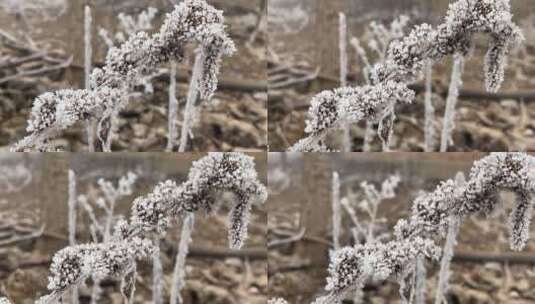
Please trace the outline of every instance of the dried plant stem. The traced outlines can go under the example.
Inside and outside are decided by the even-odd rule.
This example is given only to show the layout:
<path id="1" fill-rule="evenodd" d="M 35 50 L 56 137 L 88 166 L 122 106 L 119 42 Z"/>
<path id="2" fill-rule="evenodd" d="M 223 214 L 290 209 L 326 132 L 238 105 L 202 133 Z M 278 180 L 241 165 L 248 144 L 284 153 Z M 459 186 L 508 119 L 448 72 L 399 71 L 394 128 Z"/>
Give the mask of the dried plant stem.
<path id="1" fill-rule="evenodd" d="M 435 116 L 435 110 L 432 101 L 432 72 L 433 64 L 432 60 L 428 59 L 426 63 L 425 72 L 425 95 L 424 99 L 425 107 L 425 122 L 424 129 L 425 143 L 424 152 L 432 152 L 434 149 L 435 130 L 434 126 Z"/>
<path id="2" fill-rule="evenodd" d="M 76 188 L 76 176 L 73 170 L 69 170 L 68 173 L 68 216 L 69 238 L 69 245 L 72 246 L 76 245 L 76 223 L 77 219 L 76 206 L 77 199 Z M 78 286 L 72 287 L 71 300 L 73 304 L 78 304 L 79 295 L 78 290 Z"/>
<path id="3" fill-rule="evenodd" d="M 197 100 L 199 94 L 198 85 L 200 77 L 202 77 L 203 69 L 204 56 L 201 50 L 197 50 L 197 54 L 195 58 L 195 61 L 192 74 L 185 108 L 180 140 L 179 152 L 185 152 L 187 145 L 188 140 L 190 133 L 191 126 L 195 112 L 195 104 Z"/>
<path id="4" fill-rule="evenodd" d="M 153 304 L 163 304 L 163 268 L 161 258 L 160 249 L 159 251 L 160 242 L 159 235 L 154 243 L 156 249 L 152 258 L 153 264 L 153 268 L 152 301 Z"/>
<path id="5" fill-rule="evenodd" d="M 418 257 L 416 261 L 415 270 L 414 277 L 415 275 L 413 292 L 414 296 L 414 304 L 426 304 L 426 278 L 427 274 L 424 257 Z"/>
<path id="6" fill-rule="evenodd" d="M 332 205 L 333 211 L 332 218 L 333 224 L 332 222 L 333 228 L 332 226 L 333 232 L 333 238 L 334 250 L 340 249 L 340 244 L 341 222 L 341 214 L 340 191 L 340 181 L 339 176 L 337 172 L 333 172 L 332 189 Z"/>
<path id="7" fill-rule="evenodd" d="M 189 250 L 189 246 L 191 242 L 191 235 L 193 230 L 194 222 L 194 214 L 190 213 L 184 218 L 181 230 L 180 236 L 180 240 L 174 268 L 172 282 L 170 300 L 170 304 L 182 304 L 183 300 L 180 294 L 181 289 L 185 286 L 185 268 L 186 258 Z"/>
<path id="8" fill-rule="evenodd" d="M 340 87 L 347 87 L 348 62 L 347 49 L 347 30 L 346 17 L 344 13 L 340 12 L 339 15 L 339 37 L 340 59 Z M 351 152 L 351 127 L 349 123 L 344 123 L 343 128 L 343 152 Z"/>
<path id="9" fill-rule="evenodd" d="M 435 304 L 439 304 L 443 303 L 445 293 L 448 291 L 448 283 L 450 270 L 450 266 L 454 253 L 454 248 L 457 242 L 456 237 L 458 233 L 459 229 L 460 222 L 451 216 L 449 225 L 445 244 L 444 245 L 440 268 L 439 277 L 436 290 L 435 300 Z"/>
<path id="10" fill-rule="evenodd" d="M 458 100 L 460 86 L 462 85 L 462 75 L 464 63 L 464 58 L 461 54 L 457 53 L 454 56 L 454 61 L 452 71 L 451 78 L 445 112 L 444 116 L 442 133 L 441 137 L 441 141 L 440 152 L 446 152 L 450 140 L 451 132 L 453 128 L 455 112 L 455 108 Z"/>
<path id="11" fill-rule="evenodd" d="M 87 5 L 85 6 L 84 23 L 84 62 L 85 84 L 85 89 L 90 91 L 90 77 L 92 66 L 92 34 L 91 30 L 92 26 L 92 21 L 91 8 Z M 88 148 L 90 152 L 95 152 L 96 125 L 97 123 L 95 119 L 87 120 L 86 127 L 87 136 L 88 144 Z"/>
<path id="12" fill-rule="evenodd" d="M 168 152 L 172 152 L 176 143 L 178 130 L 177 129 L 177 123 L 178 101 L 176 95 L 177 86 L 176 85 L 176 77 L 177 69 L 176 62 L 172 61 L 170 69 L 170 78 L 169 95 L 168 118 L 168 140 L 166 149 Z"/>

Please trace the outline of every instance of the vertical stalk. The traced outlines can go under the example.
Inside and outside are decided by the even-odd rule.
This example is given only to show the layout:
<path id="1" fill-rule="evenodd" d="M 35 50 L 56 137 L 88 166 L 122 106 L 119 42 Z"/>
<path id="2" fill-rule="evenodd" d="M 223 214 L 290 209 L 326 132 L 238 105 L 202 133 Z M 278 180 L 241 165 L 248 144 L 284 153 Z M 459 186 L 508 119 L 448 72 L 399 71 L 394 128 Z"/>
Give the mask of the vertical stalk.
<path id="1" fill-rule="evenodd" d="M 158 235 L 155 240 L 156 250 L 152 258 L 153 264 L 152 301 L 153 304 L 163 304 L 163 297 L 162 293 L 163 285 L 163 269 L 161 260 L 160 249 L 160 240 Z"/>
<path id="2" fill-rule="evenodd" d="M 425 68 L 425 105 L 425 125 L 424 129 L 425 135 L 425 145 L 424 152 L 431 152 L 434 150 L 434 146 L 435 130 L 434 126 L 435 114 L 435 110 L 432 101 L 432 71 L 433 65 L 431 60 L 427 60 Z"/>
<path id="3" fill-rule="evenodd" d="M 71 246 L 76 245 L 76 223 L 77 219 L 76 206 L 76 177 L 74 171 L 70 170 L 68 172 L 68 216 L 69 238 L 69 245 Z M 71 300 L 73 304 L 78 304 L 79 299 L 78 286 L 74 286 L 72 289 Z"/>
<path id="4" fill-rule="evenodd" d="M 183 300 L 180 294 L 181 289 L 185 286 L 185 267 L 186 259 L 191 241 L 191 235 L 193 230 L 194 222 L 194 214 L 190 213 L 184 218 L 181 230 L 180 239 L 179 245 L 174 268 L 173 273 L 172 283 L 171 287 L 170 304 L 182 304 Z"/>
<path id="5" fill-rule="evenodd" d="M 203 67 L 204 57 L 202 50 L 199 49 L 196 56 L 189 88 L 186 104 L 184 112 L 184 117 L 181 132 L 180 143 L 179 148 L 179 152 L 185 152 L 193 118 L 194 114 L 195 106 L 199 93 L 198 86 L 199 81 L 202 76 L 203 71 Z"/>
<path id="6" fill-rule="evenodd" d="M 416 259 L 416 263 L 414 273 L 415 276 L 413 292 L 414 294 L 414 304 L 426 304 L 426 282 L 427 272 L 426 267 L 424 261 L 424 257 L 420 256 Z"/>
<path id="7" fill-rule="evenodd" d="M 464 63 L 464 57 L 460 54 L 456 53 L 454 56 L 454 61 L 448 95 L 443 123 L 443 127 L 442 131 L 441 140 L 440 152 L 446 152 L 450 138 L 453 127 L 455 113 L 455 109 L 458 99 L 459 93 L 459 89 L 462 83 L 462 77 L 461 79 Z"/>
<path id="8" fill-rule="evenodd" d="M 168 140 L 166 149 L 168 152 L 172 152 L 177 140 L 177 122 L 178 102 L 176 96 L 176 88 L 177 90 L 176 81 L 176 75 L 177 69 L 176 62 L 173 61 L 171 64 L 170 73 L 169 99 L 168 114 Z"/>
<path id="9" fill-rule="evenodd" d="M 332 208 L 333 208 L 332 212 L 333 238 L 334 250 L 338 250 L 340 247 L 341 220 L 341 215 L 340 192 L 340 183 L 339 176 L 337 172 L 333 172 L 332 191 Z"/>
<path id="10" fill-rule="evenodd" d="M 92 66 L 92 34 L 91 30 L 92 26 L 92 21 L 91 8 L 86 4 L 84 15 L 84 63 L 85 85 L 84 85 L 86 90 L 90 90 L 90 77 Z M 86 129 L 88 145 L 89 152 L 95 152 L 96 126 L 96 122 L 93 118 L 86 123 Z"/>
<path id="11" fill-rule="evenodd" d="M 344 13 L 340 12 L 339 15 L 339 38 L 340 60 L 340 81 L 341 87 L 347 86 L 347 71 L 348 65 L 347 50 L 347 28 L 346 17 Z M 351 140 L 350 123 L 344 123 L 343 128 L 343 152 L 351 152 Z"/>

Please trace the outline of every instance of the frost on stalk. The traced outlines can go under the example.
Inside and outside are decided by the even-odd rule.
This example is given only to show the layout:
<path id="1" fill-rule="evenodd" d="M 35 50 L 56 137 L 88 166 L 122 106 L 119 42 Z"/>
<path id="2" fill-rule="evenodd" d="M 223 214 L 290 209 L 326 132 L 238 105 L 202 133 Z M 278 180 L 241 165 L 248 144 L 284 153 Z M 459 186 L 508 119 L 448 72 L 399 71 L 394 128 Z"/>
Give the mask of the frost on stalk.
<path id="1" fill-rule="evenodd" d="M 49 303 L 59 298 L 65 292 L 72 287 L 82 283 L 90 277 L 100 279 L 112 277 L 115 278 L 120 278 L 127 274 L 135 264 L 137 260 L 150 258 L 154 249 L 150 240 L 135 237 L 126 241 L 121 241 L 98 244 L 85 244 L 67 247 L 61 250 L 54 255 L 50 269 L 51 274 L 49 280 L 48 288 L 52 293 L 41 298 L 37 303 Z"/>
<path id="2" fill-rule="evenodd" d="M 178 251 L 176 257 L 171 286 L 170 299 L 169 304 L 179 304 L 183 303 L 183 301 L 180 293 L 185 284 L 186 258 L 189 250 L 189 246 L 192 240 L 191 235 L 193 230 L 194 220 L 194 214 L 190 214 L 184 218 L 181 231 L 180 232 L 180 239 L 178 247 Z"/>
<path id="3" fill-rule="evenodd" d="M 462 84 L 462 75 L 464 67 L 464 63 L 465 59 L 462 55 L 458 53 L 454 55 L 454 61 L 448 95 L 446 102 L 446 107 L 443 122 L 443 126 L 441 138 L 440 152 L 446 152 L 448 145 L 451 141 L 451 132 L 454 128 L 455 112 L 456 105 L 458 101 L 459 93 L 460 88 Z"/>
<path id="4" fill-rule="evenodd" d="M 449 288 L 449 284 L 450 268 L 451 262 L 454 255 L 454 248 L 457 244 L 457 235 L 459 231 L 460 225 L 460 220 L 454 216 L 450 216 L 448 224 L 446 239 L 444 245 L 443 250 L 443 254 L 441 259 L 439 275 L 436 291 L 435 300 L 435 304 L 441 304 L 447 293 Z M 458 187 L 462 187 L 466 182 L 464 174 L 460 171 L 456 176 L 455 183 Z"/>
<path id="5" fill-rule="evenodd" d="M 315 139 L 314 144 L 323 138 L 329 130 L 338 128 L 344 123 L 354 123 L 363 120 L 376 120 L 385 118 L 390 113 L 395 103 L 410 103 L 414 97 L 414 92 L 408 89 L 406 85 L 398 82 L 389 81 L 375 86 L 367 86 L 352 88 L 348 87 L 340 88 L 334 90 L 321 92 L 312 99 L 305 130 L 309 137 L 304 139 L 293 147 L 290 150 L 299 151 L 308 150 L 310 145 L 302 145 L 310 139 Z"/>
<path id="6" fill-rule="evenodd" d="M 350 291 L 355 288 L 361 287 L 367 282 L 371 280 L 377 280 L 382 281 L 392 276 L 397 277 L 402 276 L 406 266 L 412 264 L 418 256 L 422 256 L 435 259 L 438 258 L 440 249 L 434 245 L 433 241 L 417 237 L 410 242 L 394 241 L 383 244 L 378 242 L 352 247 L 346 247 L 339 250 L 332 256 L 328 271 L 327 285 L 325 289 L 329 293 L 324 297 L 319 299 L 314 303 L 337 303 Z"/>
<path id="7" fill-rule="evenodd" d="M 183 61 L 185 44 L 189 42 L 199 43 L 204 59 L 202 76 L 197 86 L 202 98 L 210 99 L 217 87 L 217 76 L 222 56 L 234 54 L 235 45 L 226 32 L 222 12 L 209 5 L 203 0 L 188 0 L 180 3 L 166 17 L 160 31 L 152 35 L 142 32 L 138 32 L 132 35 L 120 47 L 112 47 L 107 54 L 104 67 L 93 69 L 91 76 L 91 90 L 64 90 L 54 93 L 46 93 L 35 100 L 27 131 L 32 134 L 20 141 L 13 149 L 18 151 L 28 149 L 34 146 L 40 148 L 48 138 L 55 136 L 61 131 L 71 126 L 78 121 L 96 118 L 103 121 L 124 105 L 124 97 L 128 91 L 128 87 L 136 83 L 137 79 L 151 73 L 158 65 L 171 61 Z"/>
<path id="8" fill-rule="evenodd" d="M 1 298 L 0 299 L 0 304 L 11 304 L 11 302 L 9 301 L 10 300 L 4 297 L 3 297 Z M 286 302 L 281 302 L 284 303 Z M 275 303 L 277 303 L 276 301 Z"/>
<path id="9" fill-rule="evenodd" d="M 152 273 L 152 304 L 163 304 L 163 278 L 164 276 L 163 271 L 163 267 L 160 253 L 159 244 L 159 239 L 154 242 L 156 243 L 155 250 L 152 257 L 153 268 Z"/>
<path id="10" fill-rule="evenodd" d="M 253 158 L 239 153 L 211 153 L 207 156 L 194 162 L 189 172 L 187 181 L 179 185 L 171 181 L 167 181 L 158 185 L 152 192 L 145 196 L 136 199 L 132 208 L 132 222 L 146 230 L 155 230 L 162 233 L 167 229 L 172 216 L 183 216 L 187 213 L 202 210 L 209 213 L 217 209 L 219 203 L 218 194 L 222 192 L 233 192 L 236 198 L 229 214 L 229 239 L 231 248 L 240 248 L 247 234 L 247 225 L 251 206 L 256 203 L 263 203 L 267 197 L 267 191 L 264 185 L 259 182 Z"/>
<path id="11" fill-rule="evenodd" d="M 341 214 L 340 191 L 340 180 L 338 172 L 333 172 L 332 189 L 332 209 L 333 214 L 332 218 L 333 224 L 332 222 L 333 228 L 333 238 L 334 250 L 338 250 L 340 247 L 341 221 Z"/>
<path id="12" fill-rule="evenodd" d="M 270 304 L 288 304 L 288 302 L 282 298 L 271 298 L 273 299 L 269 299 L 267 303 Z"/>

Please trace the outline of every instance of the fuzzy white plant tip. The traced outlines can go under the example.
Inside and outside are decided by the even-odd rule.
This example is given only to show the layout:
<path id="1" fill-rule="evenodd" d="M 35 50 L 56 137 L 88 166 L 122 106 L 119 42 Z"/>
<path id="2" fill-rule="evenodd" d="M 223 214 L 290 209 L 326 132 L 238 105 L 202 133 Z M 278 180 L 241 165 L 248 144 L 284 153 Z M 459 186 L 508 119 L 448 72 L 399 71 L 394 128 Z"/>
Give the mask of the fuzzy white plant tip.
<path id="1" fill-rule="evenodd" d="M 126 274 L 126 271 L 134 264 L 136 260 L 149 258 L 154 250 L 153 243 L 149 240 L 135 237 L 127 241 L 123 241 L 97 244 L 84 244 L 66 247 L 54 255 L 50 269 L 51 274 L 49 278 L 48 289 L 54 293 L 62 293 L 74 286 L 83 283 L 88 277 L 99 278 L 114 277 L 119 278 Z"/>
<path id="2" fill-rule="evenodd" d="M 356 287 L 362 287 L 367 281 L 376 280 L 382 281 L 391 276 L 400 276 L 408 265 L 415 261 L 417 257 L 423 256 L 437 260 L 440 255 L 440 248 L 436 246 L 432 240 L 425 239 L 417 237 L 410 242 L 396 241 L 385 243 L 369 243 L 352 247 L 346 247 L 337 251 L 332 255 L 329 267 L 329 275 L 327 279 L 326 291 L 330 294 L 339 298 Z"/>

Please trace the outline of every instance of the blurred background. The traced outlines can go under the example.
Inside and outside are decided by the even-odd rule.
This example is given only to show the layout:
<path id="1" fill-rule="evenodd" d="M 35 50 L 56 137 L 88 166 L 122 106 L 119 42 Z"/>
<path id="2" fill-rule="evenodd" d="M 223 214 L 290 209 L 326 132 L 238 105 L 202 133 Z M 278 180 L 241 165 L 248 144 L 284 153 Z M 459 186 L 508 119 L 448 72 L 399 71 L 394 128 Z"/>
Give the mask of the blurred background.
<path id="1" fill-rule="evenodd" d="M 403 32 L 407 34 L 414 25 L 425 23 L 436 25 L 443 22 L 448 6 L 454 0 L 406 0 L 402 1 L 388 0 L 367 1 L 363 0 L 270 0 L 268 14 L 268 29 L 269 120 L 269 137 L 270 151 L 283 151 L 304 136 L 306 114 L 312 97 L 323 90 L 340 87 L 339 12 L 345 13 L 347 22 L 348 86 L 360 86 L 366 83 L 363 74 L 364 62 L 356 52 L 351 40 L 357 37 L 372 66 L 381 56 L 369 45 L 373 37 L 372 22 L 384 26 L 389 30 L 391 23 L 402 14 L 410 18 Z M 523 45 L 511 53 L 504 83 L 498 94 L 485 94 L 483 71 L 483 61 L 488 39 L 480 34 L 476 36 L 475 51 L 465 64 L 462 89 L 457 107 L 453 137 L 454 144 L 447 151 L 488 151 L 535 150 L 535 127 L 532 122 L 535 115 L 535 83 L 533 79 L 535 71 L 535 6 L 524 0 L 511 0 L 513 19 L 523 30 L 526 40 Z M 422 151 L 424 144 L 424 127 L 423 80 L 412 85 L 418 94 L 413 105 L 396 106 L 397 117 L 391 149 L 403 151 Z M 439 137 L 444 114 L 445 100 L 451 76 L 452 57 L 433 66 L 433 102 L 436 113 L 435 124 Z M 362 151 L 364 136 L 364 123 L 352 125 L 352 143 L 355 151 Z M 339 147 L 342 140 L 341 132 L 333 132 L 328 141 L 331 146 Z M 380 151 L 380 142 L 375 135 L 371 151 Z"/>
<path id="2" fill-rule="evenodd" d="M 21 304 L 32 303 L 40 296 L 46 294 L 50 264 L 53 254 L 68 245 L 68 169 L 75 171 L 77 194 L 87 197 L 87 205 L 77 201 L 77 228 L 76 238 L 78 243 L 92 242 L 93 231 L 89 208 L 99 221 L 103 221 L 105 214 L 98 201 L 105 195 L 97 181 L 102 178 L 116 187 L 120 178 L 133 173 L 138 177 L 132 184 L 132 194 L 122 195 L 116 202 L 114 222 L 121 217 L 128 218 L 133 199 L 150 191 L 157 182 L 172 179 L 179 183 L 185 181 L 192 161 L 201 158 L 203 154 L 182 153 L 178 156 L 166 153 L 76 154 L 41 154 L 1 153 L 0 158 L 0 267 L 0 295 L 9 297 L 13 303 Z M 249 228 L 249 236 L 242 250 L 229 250 L 227 240 L 227 221 L 228 205 L 223 204 L 222 208 L 215 216 L 207 217 L 200 213 L 196 216 L 189 256 L 186 260 L 186 284 L 181 293 L 186 304 L 208 303 L 229 304 L 248 303 L 259 304 L 267 302 L 267 282 L 265 241 L 267 217 L 265 206 L 253 206 Z M 168 303 L 171 280 L 180 233 L 181 221 L 172 226 L 160 243 L 163 268 L 163 291 L 164 303 Z M 136 286 L 135 303 L 152 303 L 152 265 L 149 260 L 138 263 L 139 271 Z M 123 303 L 118 280 L 102 280 L 103 294 L 99 303 Z M 253 153 L 260 181 L 266 183 L 266 155 Z M 89 303 L 92 288 L 89 282 L 86 287 L 80 287 L 80 303 Z"/>
<path id="3" fill-rule="evenodd" d="M 116 44 L 127 38 L 125 29 L 120 26 L 119 13 L 136 18 L 150 7 L 156 9 L 149 32 L 157 31 L 167 12 L 172 12 L 174 0 L 123 0 L 115 1 L 93 0 L 0 0 L 0 147 L 5 147 L 21 138 L 25 133 L 26 123 L 34 98 L 42 93 L 63 88 L 84 88 L 84 6 L 89 5 L 92 9 L 93 22 L 92 27 L 93 67 L 102 66 L 107 50 L 106 40 L 100 34 L 101 28 L 108 32 L 108 38 Z M 230 35 L 237 45 L 237 53 L 232 57 L 223 59 L 219 88 L 214 97 L 215 105 L 203 105 L 193 130 L 195 137 L 187 150 L 192 151 L 266 150 L 267 140 L 267 92 L 265 71 L 266 61 L 265 47 L 266 15 L 266 0 L 242 1 L 211 0 L 207 2 L 224 12 Z M 163 66 L 151 80 L 152 88 L 139 86 L 136 90 L 142 93 L 121 112 L 119 122 L 119 135 L 111 147 L 115 151 L 161 151 L 166 147 L 169 74 L 169 66 Z M 183 63 L 178 66 L 177 79 L 177 96 L 179 103 L 179 130 L 194 59 L 192 48 Z M 79 124 L 63 133 L 55 144 L 70 151 L 87 151 L 87 141 L 83 125 Z"/>
<path id="4" fill-rule="evenodd" d="M 398 220 L 410 216 L 412 202 L 420 191 L 433 191 L 440 182 L 455 177 L 459 171 L 467 175 L 474 161 L 486 156 L 481 153 L 399 153 L 270 153 L 268 177 L 270 196 L 268 200 L 268 265 L 270 297 L 283 297 L 294 304 L 309 303 L 323 293 L 326 281 L 329 253 L 333 248 L 333 214 L 332 210 L 333 184 L 333 172 L 339 173 L 340 199 L 347 201 L 341 209 L 341 229 L 340 246 L 349 246 L 371 240 L 386 241 L 391 239 L 394 226 Z M 447 295 L 447 303 L 533 303 L 535 299 L 535 242 L 529 241 L 527 247 L 521 252 L 510 252 L 507 220 L 514 201 L 514 195 L 505 192 L 500 194 L 501 206 L 488 217 L 474 215 L 462 223 L 450 273 L 450 289 Z M 385 282 L 370 283 L 364 289 L 363 303 L 399 303 L 399 286 L 393 279 Z M 439 263 L 427 262 L 426 303 L 434 303 Z M 380 196 L 379 201 L 367 195 L 365 189 L 372 186 L 381 194 L 387 187 L 387 179 L 395 195 Z M 350 297 L 343 303 L 355 303 Z M 398 178 L 400 182 L 391 182 Z"/>

